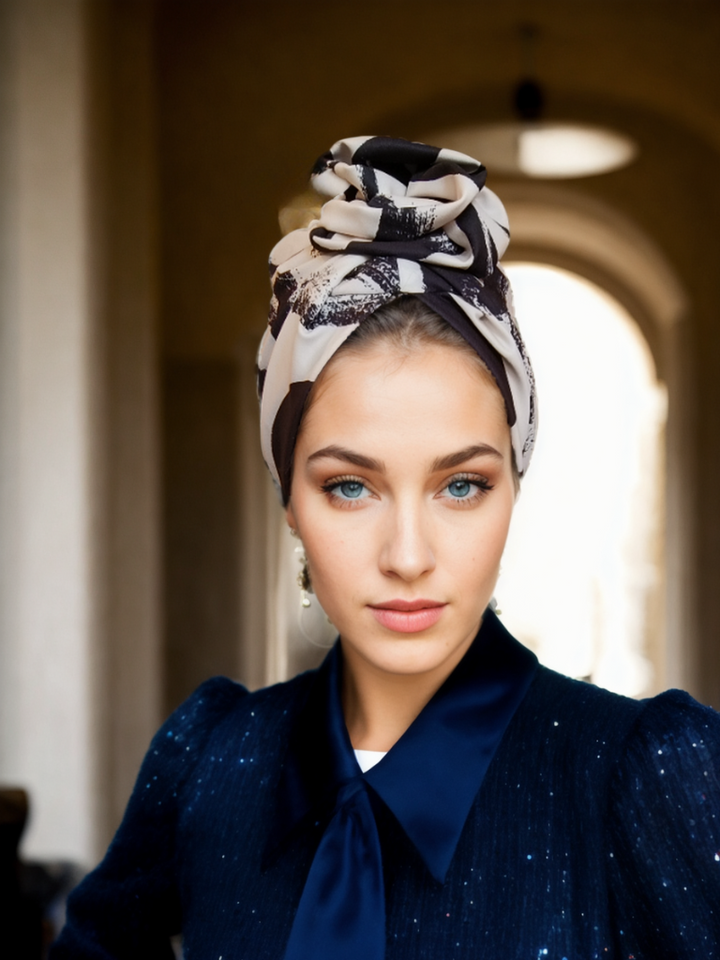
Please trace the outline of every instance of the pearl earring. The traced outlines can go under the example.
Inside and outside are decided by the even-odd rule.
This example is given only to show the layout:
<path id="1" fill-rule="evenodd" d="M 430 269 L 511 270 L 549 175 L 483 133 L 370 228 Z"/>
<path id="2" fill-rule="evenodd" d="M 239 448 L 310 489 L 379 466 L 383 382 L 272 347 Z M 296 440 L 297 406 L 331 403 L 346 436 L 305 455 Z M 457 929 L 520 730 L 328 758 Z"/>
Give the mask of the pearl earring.
<path id="1" fill-rule="evenodd" d="M 308 594 L 313 592 L 308 569 L 307 559 L 303 551 L 299 548 L 300 555 L 299 560 L 301 564 L 301 569 L 297 577 L 297 582 L 301 592 L 301 606 L 306 608 L 310 607 L 311 603 Z"/>
<path id="2" fill-rule="evenodd" d="M 297 582 L 301 592 L 301 607 L 308 608 L 312 605 L 308 595 L 313 593 L 308 567 L 306 555 L 302 547 L 297 547 L 295 551 L 298 555 L 298 559 L 301 565 L 301 569 L 297 576 Z M 292 536 L 299 539 L 299 534 L 294 528 L 290 527 L 290 532 Z"/>

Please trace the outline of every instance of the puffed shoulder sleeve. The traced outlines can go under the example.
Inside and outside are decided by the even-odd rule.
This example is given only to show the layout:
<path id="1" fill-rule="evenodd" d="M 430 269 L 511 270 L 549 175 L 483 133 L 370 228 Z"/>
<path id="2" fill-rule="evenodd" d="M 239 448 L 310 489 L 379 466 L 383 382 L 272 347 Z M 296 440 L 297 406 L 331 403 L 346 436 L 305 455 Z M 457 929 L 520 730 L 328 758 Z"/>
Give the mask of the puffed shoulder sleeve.
<path id="1" fill-rule="evenodd" d="M 671 960 L 720 957 L 720 715 L 679 691 L 670 691 L 646 702 L 630 735 L 612 783 L 609 816 L 610 838 L 609 863 L 611 894 L 616 912 L 619 956 L 633 956 L 639 960 Z"/>
<path id="2" fill-rule="evenodd" d="M 247 691 L 240 685 L 224 678 L 214 678 L 201 685 L 190 698 L 175 711 L 156 734 L 146 755 L 122 822 L 102 862 L 86 877 L 69 898 L 66 925 L 50 953 L 51 960 L 159 960 L 173 957 L 169 938 L 180 931 L 180 907 L 174 867 L 176 824 L 180 798 L 185 784 L 206 745 L 214 727 Z"/>

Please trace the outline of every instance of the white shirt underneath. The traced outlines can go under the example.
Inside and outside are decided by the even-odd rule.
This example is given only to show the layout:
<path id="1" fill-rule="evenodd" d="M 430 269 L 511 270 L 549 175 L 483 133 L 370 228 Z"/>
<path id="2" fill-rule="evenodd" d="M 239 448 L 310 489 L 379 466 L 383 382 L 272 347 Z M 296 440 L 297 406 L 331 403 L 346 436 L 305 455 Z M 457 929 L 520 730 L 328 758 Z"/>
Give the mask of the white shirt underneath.
<path id="1" fill-rule="evenodd" d="M 387 753 L 383 751 L 365 750 L 354 749 L 354 752 L 362 772 L 366 772 L 381 760 Z"/>

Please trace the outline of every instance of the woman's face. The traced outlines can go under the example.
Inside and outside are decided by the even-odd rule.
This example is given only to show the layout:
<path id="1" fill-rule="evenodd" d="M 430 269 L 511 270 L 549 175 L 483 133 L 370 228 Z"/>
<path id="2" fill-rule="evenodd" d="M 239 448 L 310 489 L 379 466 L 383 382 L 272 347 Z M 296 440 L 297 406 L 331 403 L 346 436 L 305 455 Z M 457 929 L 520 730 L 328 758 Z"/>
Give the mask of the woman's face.
<path id="1" fill-rule="evenodd" d="M 428 344 L 405 356 L 381 343 L 361 352 L 340 354 L 318 382 L 297 443 L 288 519 L 303 540 L 314 592 L 340 634 L 346 661 L 388 674 L 449 674 L 474 638 L 495 585 L 515 499 L 509 430 L 500 391 L 483 377 L 474 363 L 455 348 Z"/>

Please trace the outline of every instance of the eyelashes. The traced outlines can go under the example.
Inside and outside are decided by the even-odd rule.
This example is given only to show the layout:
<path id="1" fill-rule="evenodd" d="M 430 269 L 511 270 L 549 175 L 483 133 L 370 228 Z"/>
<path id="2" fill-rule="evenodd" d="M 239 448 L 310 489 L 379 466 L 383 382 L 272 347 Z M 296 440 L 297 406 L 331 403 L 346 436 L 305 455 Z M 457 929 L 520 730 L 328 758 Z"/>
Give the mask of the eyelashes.
<path id="1" fill-rule="evenodd" d="M 321 488 L 332 502 L 345 506 L 350 506 L 370 496 L 370 492 L 363 481 L 356 477 L 349 476 L 345 477 L 334 478 L 322 484 Z"/>
<path id="2" fill-rule="evenodd" d="M 436 495 L 439 499 L 448 501 L 454 506 L 469 506 L 477 503 L 493 490 L 494 486 L 485 476 L 469 473 L 455 474 L 448 480 Z M 321 484 L 321 490 L 334 505 L 346 508 L 353 508 L 364 500 L 374 496 L 362 478 L 349 475 L 332 478 Z"/>
<path id="3" fill-rule="evenodd" d="M 474 474 L 462 474 L 453 476 L 442 490 L 449 495 L 444 499 L 450 499 L 455 501 L 457 505 L 475 504 L 490 492 L 495 486 L 485 477 Z"/>

